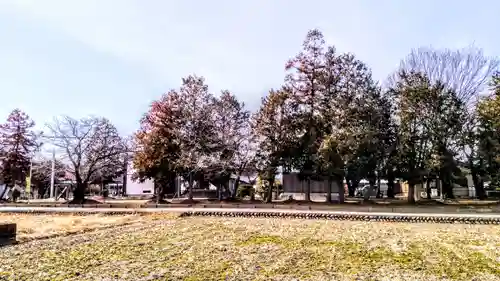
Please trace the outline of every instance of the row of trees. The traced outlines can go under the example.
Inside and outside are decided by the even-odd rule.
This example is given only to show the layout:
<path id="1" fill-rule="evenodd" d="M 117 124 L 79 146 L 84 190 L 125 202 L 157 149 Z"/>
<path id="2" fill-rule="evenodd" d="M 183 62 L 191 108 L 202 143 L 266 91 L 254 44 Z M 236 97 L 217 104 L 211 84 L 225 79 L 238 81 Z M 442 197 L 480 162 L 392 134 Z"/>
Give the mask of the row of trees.
<path id="1" fill-rule="evenodd" d="M 75 202 L 83 202 L 85 191 L 89 183 L 96 181 L 100 182 L 107 181 L 122 174 L 124 170 L 124 157 L 127 150 L 126 142 L 118 133 L 116 129 L 107 119 L 99 117 L 91 117 L 76 119 L 66 116 L 55 119 L 52 123 L 47 125 L 48 132 L 45 134 L 34 130 L 35 124 L 27 114 L 16 108 L 11 113 L 5 123 L 0 125 L 0 180 L 8 186 L 22 185 L 26 184 L 26 179 L 31 170 L 31 184 L 41 195 L 45 194 L 51 180 L 52 166 L 52 159 L 40 156 L 39 151 L 44 143 L 50 144 L 62 158 L 56 160 L 54 164 L 57 177 L 63 177 L 68 174 L 76 181 L 76 187 L 73 192 Z"/>
<path id="2" fill-rule="evenodd" d="M 74 201 L 84 201 L 85 190 L 89 183 L 113 178 L 123 173 L 127 156 L 133 153 L 133 162 L 138 180 L 153 178 L 158 182 L 158 201 L 163 198 L 166 186 L 173 185 L 177 175 L 187 180 L 190 200 L 196 181 L 209 180 L 219 188 L 219 194 L 234 197 L 236 189 L 230 192 L 228 182 L 233 174 L 239 179 L 243 174 L 258 173 L 262 182 L 267 183 L 267 191 L 272 192 L 276 174 L 296 171 L 306 184 L 306 200 L 310 199 L 310 182 L 318 178 L 341 185 L 345 179 L 351 197 L 362 178 L 367 179 L 373 188 L 380 178 L 388 180 L 388 197 L 394 196 L 394 183 L 397 178 L 407 181 L 410 187 L 409 200 L 414 201 L 413 190 L 417 183 L 439 179 L 445 196 L 453 198 L 453 185 L 463 183 L 463 168 L 470 170 L 478 197 L 485 198 L 484 183 L 500 187 L 500 111 L 498 59 L 488 57 L 475 47 L 454 51 L 423 48 L 412 51 L 383 84 L 374 80 L 368 66 L 350 53 L 340 53 L 333 47 L 326 44 L 320 31 L 312 30 L 307 35 L 300 52 L 285 64 L 285 80 L 280 88 L 270 90 L 257 111 L 251 113 L 233 93 L 224 90 L 217 96 L 210 91 L 203 77 L 192 75 L 183 79 L 180 88 L 171 90 L 153 103 L 140 122 L 140 127 L 131 142 L 120 136 L 109 120 L 100 117 L 72 118 L 64 115 L 48 125 L 46 133 L 34 132 L 34 122 L 21 110 L 14 110 L 5 124 L 0 126 L 0 174 L 5 183 L 24 182 L 33 156 L 43 143 L 50 143 L 63 157 L 59 167 L 75 179 Z M 37 170 L 44 171 L 40 178 L 47 182 L 47 159 L 34 164 L 34 178 Z"/>
<path id="3" fill-rule="evenodd" d="M 472 47 L 455 51 L 424 48 L 413 50 L 383 85 L 374 79 L 368 66 L 350 53 L 340 53 L 332 46 L 327 46 L 320 31 L 312 30 L 307 35 L 301 51 L 286 63 L 283 87 L 270 90 L 257 111 L 251 114 L 233 93 L 224 90 L 218 97 L 211 93 L 203 78 L 193 75 L 183 79 L 180 89 L 172 90 L 153 103 L 141 121 L 141 127 L 135 136 L 135 151 L 134 164 L 139 179 L 153 178 L 160 179 L 166 184 L 172 183 L 175 176 L 180 175 L 189 180 L 189 191 L 199 177 L 207 177 L 225 190 L 230 175 L 254 171 L 268 183 L 271 191 L 277 173 L 297 171 L 303 181 L 307 181 L 306 200 L 309 200 L 311 179 L 323 179 L 340 184 L 345 179 L 351 196 L 362 179 L 367 179 L 373 188 L 380 177 L 388 180 L 388 196 L 394 196 L 394 183 L 397 178 L 409 182 L 409 200 L 413 201 L 414 186 L 419 183 L 439 178 L 445 197 L 453 197 L 452 187 L 456 184 L 464 184 L 463 168 L 468 168 L 473 175 L 474 185 L 480 198 L 485 198 L 484 181 L 491 181 L 492 185 L 499 185 L 498 155 L 500 119 L 498 93 L 498 60 L 484 55 L 481 50 Z M 488 97 L 480 97 L 490 82 L 493 90 Z"/>
<path id="4" fill-rule="evenodd" d="M 141 127 L 135 137 L 135 155 L 133 162 L 139 179 L 155 178 L 160 184 L 158 200 L 162 200 L 166 185 L 172 185 L 178 175 L 184 176 L 188 183 L 189 199 L 193 198 L 193 186 L 196 181 L 208 180 L 217 185 L 221 189 L 219 193 L 228 192 L 228 183 L 231 175 L 236 173 L 239 177 L 253 165 L 255 154 L 254 144 L 251 133 L 250 122 L 250 113 L 236 97 L 228 91 L 223 91 L 218 98 L 211 94 L 203 78 L 193 75 L 183 79 L 180 89 L 172 90 L 153 103 L 149 111 L 141 120 Z M 230 196 L 236 196 L 234 191 Z"/>

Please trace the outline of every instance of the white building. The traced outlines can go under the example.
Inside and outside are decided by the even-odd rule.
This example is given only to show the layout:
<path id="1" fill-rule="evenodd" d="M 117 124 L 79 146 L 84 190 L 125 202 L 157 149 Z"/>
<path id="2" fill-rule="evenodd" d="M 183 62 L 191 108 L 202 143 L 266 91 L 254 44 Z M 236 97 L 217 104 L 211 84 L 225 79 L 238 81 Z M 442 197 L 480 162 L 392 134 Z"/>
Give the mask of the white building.
<path id="1" fill-rule="evenodd" d="M 154 193 L 154 181 L 149 179 L 144 181 L 144 182 L 135 181 L 132 179 L 132 175 L 133 175 L 135 171 L 133 168 L 131 163 L 130 162 L 127 168 L 126 187 L 126 195 L 131 196 L 153 195 Z"/>

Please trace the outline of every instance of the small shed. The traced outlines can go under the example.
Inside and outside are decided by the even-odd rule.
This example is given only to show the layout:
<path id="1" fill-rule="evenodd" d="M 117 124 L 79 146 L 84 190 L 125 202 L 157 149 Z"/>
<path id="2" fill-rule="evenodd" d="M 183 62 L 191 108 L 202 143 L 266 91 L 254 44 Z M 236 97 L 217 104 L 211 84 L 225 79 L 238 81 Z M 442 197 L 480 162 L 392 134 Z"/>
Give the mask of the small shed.
<path id="1" fill-rule="evenodd" d="M 296 200 L 304 200 L 306 188 L 308 183 L 299 179 L 298 173 L 287 173 L 282 175 L 283 191 L 283 197 L 291 197 Z M 320 181 L 316 180 L 311 180 L 310 187 L 310 194 L 311 200 L 316 201 L 325 201 L 326 199 L 328 184 L 327 180 Z M 341 189 L 336 182 L 332 182 L 331 189 L 331 200 L 338 200 L 338 194 Z"/>

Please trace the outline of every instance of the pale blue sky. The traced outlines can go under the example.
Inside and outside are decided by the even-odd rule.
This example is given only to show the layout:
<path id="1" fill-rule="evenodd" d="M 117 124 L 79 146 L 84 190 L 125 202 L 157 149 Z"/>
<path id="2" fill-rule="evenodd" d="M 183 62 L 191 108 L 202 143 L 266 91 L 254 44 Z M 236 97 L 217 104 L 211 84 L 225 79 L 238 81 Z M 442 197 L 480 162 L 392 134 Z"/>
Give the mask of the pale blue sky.
<path id="1" fill-rule="evenodd" d="M 371 67 L 376 78 L 382 80 L 394 69 L 411 48 L 426 45 L 441 47 L 462 47 L 474 42 L 488 54 L 500 56 L 500 1 L 456 1 L 446 0 L 424 1 L 376 1 L 301 1 L 285 0 L 221 1 L 113 0 L 1 0 L 0 5 L 0 93 L 1 97 L 0 118 L 4 119 L 15 106 L 25 110 L 41 126 L 56 115 L 67 114 L 78 117 L 90 114 L 100 115 L 110 118 L 123 134 L 130 134 L 138 128 L 138 121 L 151 101 L 170 89 L 180 86 L 181 78 L 192 73 L 205 76 L 212 91 L 217 94 L 221 89 L 230 89 L 253 108 L 257 107 L 261 97 L 272 87 L 279 87 L 283 80 L 285 61 L 300 50 L 302 40 L 309 29 L 318 28 L 323 32 L 329 44 L 334 44 L 341 51 L 353 52 Z"/>

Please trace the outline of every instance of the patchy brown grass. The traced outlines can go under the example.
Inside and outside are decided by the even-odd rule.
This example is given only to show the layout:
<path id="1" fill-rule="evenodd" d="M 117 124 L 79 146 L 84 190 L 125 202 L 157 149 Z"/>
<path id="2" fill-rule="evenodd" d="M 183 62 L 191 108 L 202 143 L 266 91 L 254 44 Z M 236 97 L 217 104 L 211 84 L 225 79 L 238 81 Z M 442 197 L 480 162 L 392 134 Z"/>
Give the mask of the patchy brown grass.
<path id="1" fill-rule="evenodd" d="M 334 280 L 500 280 L 500 226 L 482 225 L 420 224 L 345 221 L 317 221 L 294 219 L 262 219 L 185 217 L 181 218 L 158 214 L 153 216 L 140 217 L 139 223 L 77 235 L 27 243 L 0 249 L 0 279 L 5 280 Z"/>
<path id="2" fill-rule="evenodd" d="M 18 242 L 24 242 L 36 239 L 66 235 L 85 232 L 107 228 L 117 226 L 132 224 L 146 220 L 151 220 L 158 217 L 154 215 L 145 216 L 140 214 L 120 215 L 114 215 L 112 216 L 103 214 L 83 215 L 61 214 L 57 215 L 49 214 L 2 214 L 0 216 L 0 223 L 8 222 L 17 224 L 17 238 Z"/>

